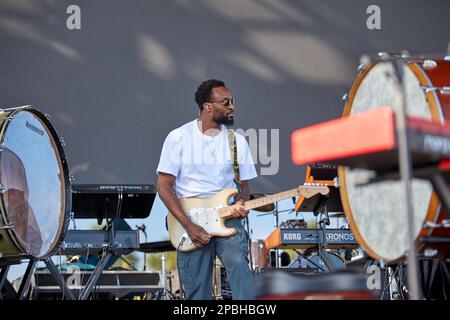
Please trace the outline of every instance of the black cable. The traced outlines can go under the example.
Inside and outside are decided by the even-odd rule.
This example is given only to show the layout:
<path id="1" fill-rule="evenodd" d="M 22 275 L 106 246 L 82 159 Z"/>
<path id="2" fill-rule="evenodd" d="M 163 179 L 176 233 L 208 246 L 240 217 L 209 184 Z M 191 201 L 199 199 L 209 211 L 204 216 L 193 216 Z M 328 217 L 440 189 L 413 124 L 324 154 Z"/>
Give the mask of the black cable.
<path id="1" fill-rule="evenodd" d="M 325 272 L 325 270 L 314 262 L 307 257 L 303 254 L 298 251 L 297 249 L 293 249 L 297 254 L 305 259 L 318 268 L 323 272 Z M 297 259 L 298 261 L 298 258 Z"/>

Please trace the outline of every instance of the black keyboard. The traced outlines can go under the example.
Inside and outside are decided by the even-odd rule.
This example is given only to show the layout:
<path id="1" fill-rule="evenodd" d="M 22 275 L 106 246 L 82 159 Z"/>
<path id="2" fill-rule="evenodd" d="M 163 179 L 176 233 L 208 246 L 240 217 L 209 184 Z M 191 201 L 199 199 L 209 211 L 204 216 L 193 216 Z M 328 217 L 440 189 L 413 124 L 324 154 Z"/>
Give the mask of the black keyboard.
<path id="1" fill-rule="evenodd" d="M 61 246 L 59 253 L 62 255 L 83 255 L 88 254 L 97 255 L 109 246 L 112 235 L 112 232 L 99 230 L 69 230 Z M 126 254 L 138 249 L 139 249 L 139 230 L 119 230 L 114 233 L 113 241 L 111 247 L 117 254 Z"/>

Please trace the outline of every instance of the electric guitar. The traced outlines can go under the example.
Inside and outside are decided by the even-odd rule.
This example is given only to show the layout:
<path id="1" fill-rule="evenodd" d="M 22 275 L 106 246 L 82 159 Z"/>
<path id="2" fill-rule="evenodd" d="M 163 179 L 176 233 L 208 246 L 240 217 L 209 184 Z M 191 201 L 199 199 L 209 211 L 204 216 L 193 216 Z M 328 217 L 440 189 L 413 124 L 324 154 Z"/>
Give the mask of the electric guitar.
<path id="1" fill-rule="evenodd" d="M 234 188 L 226 188 L 209 198 L 179 198 L 180 203 L 184 211 L 192 222 L 202 227 L 213 237 L 228 237 L 234 235 L 237 231 L 233 228 L 229 228 L 224 225 L 225 220 L 233 218 L 232 212 L 237 205 L 228 205 L 228 199 L 239 192 Z M 327 186 L 315 184 L 306 184 L 296 188 L 282 192 L 251 200 L 244 202 L 245 209 L 249 210 L 285 199 L 291 198 L 300 195 L 309 198 L 319 193 L 325 195 L 329 193 L 329 189 Z M 193 251 L 197 248 L 189 237 L 186 231 L 169 210 L 167 218 L 170 241 L 174 247 L 183 252 Z"/>

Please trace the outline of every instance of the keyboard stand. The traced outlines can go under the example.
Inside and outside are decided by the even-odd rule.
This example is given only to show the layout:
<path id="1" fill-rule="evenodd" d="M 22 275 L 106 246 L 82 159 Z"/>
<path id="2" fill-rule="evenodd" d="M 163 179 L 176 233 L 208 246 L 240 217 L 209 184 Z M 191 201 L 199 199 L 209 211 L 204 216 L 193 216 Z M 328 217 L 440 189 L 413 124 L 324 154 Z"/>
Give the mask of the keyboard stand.
<path id="1" fill-rule="evenodd" d="M 108 238 L 108 244 L 102 257 L 96 266 L 79 297 L 78 300 L 87 300 L 91 294 L 101 275 L 113 255 L 116 254 L 114 248 L 114 241 L 116 229 L 116 225 L 115 220 L 119 221 L 122 204 L 123 196 L 123 190 L 119 188 L 118 193 L 118 200 L 116 214 L 114 218 L 109 218 L 106 215 Z M 107 215 L 107 211 L 105 208 L 105 212 Z"/>
<path id="2" fill-rule="evenodd" d="M 37 263 L 40 261 L 44 262 L 53 278 L 62 291 L 65 298 L 69 300 L 76 300 L 76 299 L 73 293 L 69 288 L 53 262 L 50 257 L 40 260 L 34 259 L 30 259 L 27 266 L 26 270 L 21 280 L 19 288 L 16 294 L 16 300 L 25 300 L 30 287 L 31 279 L 36 267 Z M 7 276 L 9 269 L 9 265 L 1 267 L 0 278 L 0 290 L 7 281 Z M 4 298 L 0 291 L 0 301 Z"/>
<path id="3" fill-rule="evenodd" d="M 320 231 L 322 235 L 323 242 L 318 244 L 318 253 L 320 257 L 323 261 L 327 270 L 327 271 L 331 271 L 336 270 L 326 251 L 327 240 L 326 237 L 326 226 L 330 224 L 329 216 L 327 208 L 327 202 L 330 197 L 323 196 L 320 204 L 318 207 L 318 213 L 314 212 L 315 215 L 320 214 L 319 227 L 320 225 Z"/>

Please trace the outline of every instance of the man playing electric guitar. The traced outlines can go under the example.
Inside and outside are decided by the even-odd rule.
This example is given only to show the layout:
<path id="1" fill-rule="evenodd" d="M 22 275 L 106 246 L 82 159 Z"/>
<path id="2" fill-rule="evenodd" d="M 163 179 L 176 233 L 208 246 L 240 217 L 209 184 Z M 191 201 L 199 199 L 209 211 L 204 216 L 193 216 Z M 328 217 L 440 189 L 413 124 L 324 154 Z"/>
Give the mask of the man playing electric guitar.
<path id="1" fill-rule="evenodd" d="M 212 272 L 216 254 L 226 269 L 228 279 L 232 292 L 233 299 L 253 299 L 252 286 L 252 273 L 249 268 L 248 259 L 248 236 L 241 223 L 241 219 L 247 215 L 248 211 L 244 206 L 244 200 L 248 200 L 250 194 L 248 181 L 257 175 L 247 142 L 243 136 L 227 131 L 226 126 L 233 125 L 235 105 L 235 101 L 231 93 L 222 81 L 211 79 L 203 82 L 198 88 L 195 94 L 195 100 L 200 110 L 200 117 L 170 132 L 164 143 L 157 171 L 158 175 L 157 188 L 160 197 L 170 212 L 171 217 L 183 232 L 180 237 L 173 241 L 178 249 L 186 242 L 191 244 L 191 248 L 187 251 L 178 250 L 177 257 L 180 278 L 185 292 L 186 299 L 206 300 L 212 298 Z M 237 187 L 233 165 L 236 151 L 239 171 L 236 178 L 240 178 L 241 192 L 235 198 L 236 205 L 226 212 L 234 217 L 225 221 L 225 227 L 232 228 L 233 232 L 225 236 L 212 236 L 190 216 L 187 215 L 179 198 L 197 198 L 204 199 L 212 197 L 223 189 Z M 209 215 L 198 214 L 198 220 Z M 219 220 L 212 218 L 211 223 Z"/>

